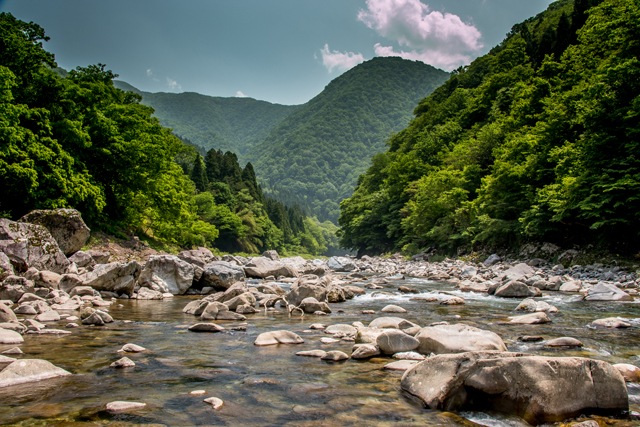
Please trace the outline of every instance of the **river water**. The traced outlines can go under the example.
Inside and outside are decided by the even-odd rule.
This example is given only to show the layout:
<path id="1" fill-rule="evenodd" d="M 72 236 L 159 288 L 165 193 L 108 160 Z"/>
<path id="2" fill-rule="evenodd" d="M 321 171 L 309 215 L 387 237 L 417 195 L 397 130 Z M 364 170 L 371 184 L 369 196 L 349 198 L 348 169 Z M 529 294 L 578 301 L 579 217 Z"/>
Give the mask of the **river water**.
<path id="1" fill-rule="evenodd" d="M 71 372 L 74 376 L 0 390 L 0 424 L 32 426 L 122 426 L 145 425 L 187 426 L 206 425 L 252 426 L 527 426 L 518 419 L 495 414 L 473 413 L 454 414 L 428 410 L 402 394 L 399 386 L 401 373 L 382 370 L 390 360 L 385 358 L 328 363 L 315 358 L 295 356 L 295 352 L 309 349 L 341 350 L 350 355 L 353 342 L 322 344 L 323 331 L 308 330 L 312 323 L 334 324 L 361 321 L 365 324 L 383 314 L 378 311 L 387 304 L 397 304 L 409 310 L 400 316 L 423 326 L 435 322 L 464 323 L 498 332 L 510 350 L 546 355 L 591 357 L 615 363 L 640 364 L 640 305 L 633 303 L 591 303 L 580 301 L 573 295 L 550 293 L 542 299 L 560 308 L 549 325 L 520 326 L 503 324 L 520 301 L 457 291 L 452 285 L 420 279 L 397 279 L 384 288 L 333 306 L 330 316 L 289 317 L 286 312 L 261 312 L 247 317 L 246 331 L 231 331 L 237 322 L 217 322 L 230 330 L 222 333 L 192 333 L 186 327 L 198 322 L 194 316 L 183 314 L 182 309 L 193 297 L 178 297 L 162 301 L 119 300 L 109 309 L 116 322 L 103 327 L 81 327 L 71 330 L 73 334 L 58 337 L 26 335 L 22 357 L 45 359 Z M 413 299 L 421 295 L 402 295 L 395 290 L 401 285 L 408 285 L 425 293 L 440 291 L 464 297 L 467 303 L 462 306 L 445 306 Z M 252 344 L 259 333 L 280 329 L 290 330 L 304 337 L 304 344 L 258 348 Z M 541 335 L 547 338 L 570 336 L 581 340 L 585 347 L 575 350 L 546 350 L 534 343 L 520 343 L 517 338 L 524 335 Z M 626 330 L 591 329 L 586 326 L 594 319 L 620 315 L 634 325 Z M 124 355 L 116 351 L 128 342 L 148 348 L 145 352 L 126 355 L 136 363 L 135 368 L 113 369 L 108 366 Z M 145 402 L 148 407 L 126 414 L 112 414 L 105 410 L 106 403 L 118 400 Z M 629 384 L 631 411 L 640 411 L 640 384 Z M 212 396 L 222 399 L 225 405 L 217 411 L 202 400 Z M 608 420 L 614 426 L 638 426 L 639 420 Z M 372 315 L 360 314 L 364 309 L 377 311 Z M 189 394 L 196 390 L 205 390 L 205 395 Z M 0 346 L 1 351 L 12 346 Z"/>

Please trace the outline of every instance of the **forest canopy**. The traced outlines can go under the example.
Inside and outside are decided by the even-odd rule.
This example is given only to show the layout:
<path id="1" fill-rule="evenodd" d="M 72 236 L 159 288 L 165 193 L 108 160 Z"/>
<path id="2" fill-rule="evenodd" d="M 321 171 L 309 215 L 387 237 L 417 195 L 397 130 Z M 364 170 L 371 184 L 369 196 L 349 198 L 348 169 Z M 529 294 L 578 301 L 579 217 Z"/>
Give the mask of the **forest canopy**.
<path id="1" fill-rule="evenodd" d="M 387 151 L 374 157 L 368 171 L 360 176 L 355 194 L 342 202 L 339 222 L 342 244 L 365 254 L 401 250 L 412 254 L 430 247 L 450 252 L 489 248 L 506 248 L 529 241 L 548 241 L 564 246 L 590 244 L 616 251 L 634 252 L 640 250 L 640 5 L 635 0 L 562 0 L 551 4 L 548 10 L 514 27 L 504 41 L 484 56 L 455 71 L 447 82 L 418 104 L 412 123 L 390 139 Z"/>
<path id="2" fill-rule="evenodd" d="M 17 219 L 31 210 L 69 207 L 78 209 L 87 223 L 95 230 L 145 236 L 163 243 L 184 247 L 203 245 L 229 251 L 254 253 L 268 249 L 299 253 L 320 254 L 334 246 L 335 226 L 310 218 L 300 209 L 265 198 L 257 183 L 251 163 L 241 168 L 234 154 L 211 150 L 204 158 L 192 147 L 182 141 L 153 117 L 153 109 L 142 104 L 140 95 L 115 88 L 113 80 L 118 76 L 102 64 L 79 67 L 67 73 L 57 69 L 54 56 L 42 47 L 48 39 L 40 25 L 21 21 L 7 13 L 0 13 L 0 216 Z"/>

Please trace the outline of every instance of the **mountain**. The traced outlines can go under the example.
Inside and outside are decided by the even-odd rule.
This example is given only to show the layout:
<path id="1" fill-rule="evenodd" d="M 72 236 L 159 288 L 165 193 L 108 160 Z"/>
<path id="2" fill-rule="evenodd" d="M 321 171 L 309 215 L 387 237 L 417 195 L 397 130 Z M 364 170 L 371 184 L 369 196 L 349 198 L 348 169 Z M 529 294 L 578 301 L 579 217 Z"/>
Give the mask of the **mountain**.
<path id="1" fill-rule="evenodd" d="M 154 108 L 156 116 L 162 125 L 173 129 L 174 133 L 183 139 L 206 150 L 213 149 L 234 152 L 241 163 L 252 162 L 258 178 L 268 195 L 291 205 L 299 205 L 322 220 L 337 220 L 340 200 L 352 194 L 358 175 L 365 171 L 373 154 L 383 151 L 388 138 L 408 124 L 416 104 L 447 79 L 450 74 L 423 63 L 390 57 L 372 59 L 357 66 L 330 82 L 320 94 L 305 104 L 298 106 L 286 106 L 248 98 L 227 98 L 207 96 L 195 93 L 156 93 L 142 92 L 124 82 L 116 81 L 117 87 L 141 94 L 143 103 Z"/>
<path id="2" fill-rule="evenodd" d="M 328 219 L 335 221 L 338 215 L 340 201 L 351 194 L 356 184 L 357 178 L 369 166 L 371 156 L 384 150 L 386 140 L 409 123 L 415 105 L 448 78 L 448 73 L 420 62 L 388 57 L 369 60 L 353 68 L 332 81 L 320 94 L 285 117 L 255 149 L 251 150 L 248 157 L 267 192 L 273 197 L 291 204 L 299 204 L 323 220 Z"/>
<path id="3" fill-rule="evenodd" d="M 373 158 L 372 166 L 361 177 L 353 196 L 342 202 L 339 221 L 342 231 L 342 244 L 363 254 L 402 250 L 410 254 L 433 247 L 447 253 L 515 248 L 527 242 L 550 242 L 563 247 L 590 245 L 618 253 L 636 254 L 640 248 L 640 132 L 640 5 L 637 0 L 562 0 L 552 3 L 546 11 L 515 26 L 503 42 L 452 75 L 448 81 L 418 105 L 414 121 L 390 140 L 388 151 Z"/>
<path id="4" fill-rule="evenodd" d="M 180 93 L 157 93 L 143 92 L 124 82 L 115 82 L 118 88 L 142 94 L 142 103 L 154 108 L 156 116 L 163 126 L 171 128 L 176 135 L 207 151 L 212 148 L 224 151 L 231 151 L 237 154 L 241 163 L 245 163 L 248 151 L 266 138 L 273 127 L 298 108 L 297 106 L 286 106 L 248 98 L 230 97 L 213 97 L 190 92 Z"/>

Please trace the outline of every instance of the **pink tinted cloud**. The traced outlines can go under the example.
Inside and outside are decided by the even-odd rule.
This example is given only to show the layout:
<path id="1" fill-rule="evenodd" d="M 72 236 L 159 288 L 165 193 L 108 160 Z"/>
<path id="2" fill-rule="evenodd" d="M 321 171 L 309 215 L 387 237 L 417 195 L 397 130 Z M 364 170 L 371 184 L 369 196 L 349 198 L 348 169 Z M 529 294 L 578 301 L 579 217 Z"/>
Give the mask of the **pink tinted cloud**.
<path id="1" fill-rule="evenodd" d="M 453 14 L 430 10 L 429 6 L 418 0 L 366 0 L 367 10 L 359 10 L 358 19 L 381 36 L 398 44 L 403 50 L 397 50 L 392 46 L 385 46 L 380 43 L 375 45 L 376 55 L 381 56 L 399 56 L 409 59 L 420 60 L 444 69 L 451 70 L 470 61 L 473 53 L 479 51 L 482 47 L 480 31 L 473 25 L 463 22 L 459 16 Z"/>

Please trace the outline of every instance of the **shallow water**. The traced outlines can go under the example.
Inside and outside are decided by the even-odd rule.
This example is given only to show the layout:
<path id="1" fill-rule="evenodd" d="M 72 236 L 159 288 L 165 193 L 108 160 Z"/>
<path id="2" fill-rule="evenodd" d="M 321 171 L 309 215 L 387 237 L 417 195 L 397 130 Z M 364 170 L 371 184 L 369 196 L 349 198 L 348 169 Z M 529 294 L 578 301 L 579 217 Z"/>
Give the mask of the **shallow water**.
<path id="1" fill-rule="evenodd" d="M 640 363 L 640 305 L 632 303 L 588 303 L 576 300 L 576 296 L 552 293 L 542 298 L 560 309 L 551 324 L 525 326 L 504 324 L 520 301 L 457 291 L 452 285 L 417 279 L 399 280 L 382 289 L 340 304 L 332 304 L 333 313 L 328 316 L 289 317 L 285 312 L 263 312 L 248 316 L 246 331 L 232 331 L 214 334 L 189 332 L 186 328 L 198 321 L 194 316 L 182 314 L 182 308 L 194 297 L 179 297 L 163 301 L 120 300 L 109 309 L 116 322 L 104 327 L 82 327 L 71 330 L 73 334 L 58 337 L 26 335 L 22 357 L 45 359 L 75 374 L 69 377 L 0 390 L 0 424 L 56 426 L 203 425 L 286 426 L 363 425 L 390 426 L 462 426 L 466 425 L 519 426 L 527 425 L 518 419 L 492 414 L 473 413 L 453 414 L 427 410 L 401 393 L 399 385 L 401 373 L 381 370 L 390 359 L 376 358 L 364 361 L 349 360 L 341 363 L 327 363 L 318 359 L 296 356 L 294 352 L 311 349 L 340 350 L 350 354 L 353 343 L 344 341 L 330 345 L 320 344 L 323 332 L 307 330 L 312 323 L 334 324 L 361 321 L 365 324 L 383 314 L 378 311 L 387 304 L 398 304 L 409 311 L 399 316 L 424 326 L 439 321 L 462 322 L 499 333 L 510 350 L 546 355 L 591 357 L 615 363 Z M 406 284 L 427 293 L 441 291 L 464 297 L 468 303 L 463 306 L 446 306 L 414 299 L 421 296 L 398 294 L 396 288 Z M 278 329 L 291 330 L 301 335 L 306 343 L 292 346 L 257 347 L 252 344 L 259 333 Z M 571 336 L 582 340 L 585 348 L 574 350 L 546 350 L 534 343 L 520 343 L 517 338 L 524 335 L 541 335 L 547 338 Z M 635 324 L 627 330 L 590 329 L 586 326 L 594 319 L 619 315 Z M 129 342 L 144 346 L 149 351 L 126 355 L 136 363 L 135 368 L 113 369 L 108 366 L 124 355 L 116 351 Z M 105 409 L 106 403 L 117 400 L 145 401 L 148 407 L 128 414 L 110 414 Z M 632 411 L 640 411 L 640 386 L 632 383 L 629 388 Z M 215 411 L 202 400 L 213 395 L 225 401 L 222 410 Z M 632 426 L 638 421 L 617 421 L 610 425 Z M 375 315 L 361 315 L 363 309 L 377 310 Z M 239 324 L 235 322 L 216 322 L 228 328 Z M 189 395 L 193 390 L 206 390 L 206 395 Z M 11 346 L 0 346 L 0 352 Z"/>

